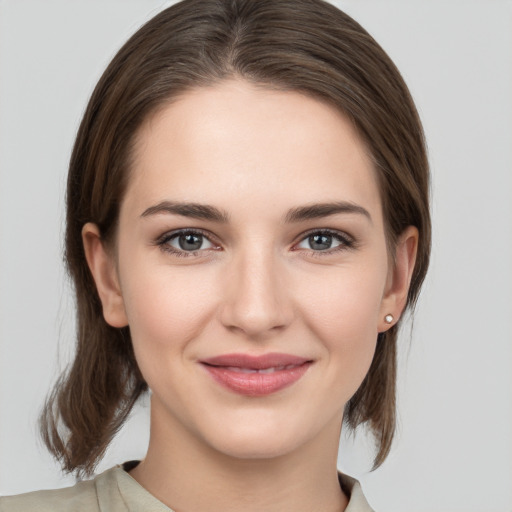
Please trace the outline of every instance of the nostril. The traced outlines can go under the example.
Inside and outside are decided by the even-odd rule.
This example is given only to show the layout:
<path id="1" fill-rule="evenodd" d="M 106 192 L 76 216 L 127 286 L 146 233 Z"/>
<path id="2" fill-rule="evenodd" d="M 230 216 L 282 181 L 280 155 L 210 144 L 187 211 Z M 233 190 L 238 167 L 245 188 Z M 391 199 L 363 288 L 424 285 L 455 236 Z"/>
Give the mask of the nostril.
<path id="1" fill-rule="evenodd" d="M 234 305 L 225 307 L 222 313 L 222 322 L 226 328 L 233 332 L 238 332 L 246 335 L 252 337 L 273 333 L 284 330 L 289 323 L 289 315 L 285 311 L 283 306 L 275 306 L 271 309 L 265 311 L 261 309 L 257 310 L 253 310 L 238 308 Z"/>
<path id="2" fill-rule="evenodd" d="M 287 294 L 288 287 L 283 282 L 283 273 L 276 268 L 277 263 L 268 256 L 269 252 L 247 250 L 247 257 L 241 257 L 231 265 L 229 281 L 223 276 L 225 286 L 222 287 L 222 301 L 220 305 L 220 320 L 225 327 L 233 332 L 242 333 L 250 337 L 257 337 L 285 329 L 293 317 L 290 305 L 290 299 Z"/>

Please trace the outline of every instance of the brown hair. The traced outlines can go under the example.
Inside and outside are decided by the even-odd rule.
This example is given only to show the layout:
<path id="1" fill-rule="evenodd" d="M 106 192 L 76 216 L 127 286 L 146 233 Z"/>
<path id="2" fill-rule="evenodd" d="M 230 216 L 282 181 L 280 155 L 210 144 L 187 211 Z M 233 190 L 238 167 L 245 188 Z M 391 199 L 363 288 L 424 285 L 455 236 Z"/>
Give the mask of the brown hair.
<path id="1" fill-rule="evenodd" d="M 334 106 L 353 120 L 373 159 L 379 181 L 388 241 L 391 248 L 399 234 L 410 224 L 419 229 L 418 253 L 408 297 L 408 307 L 414 304 L 428 266 L 431 229 L 429 211 L 429 173 L 422 127 L 408 89 L 391 60 L 367 32 L 349 16 L 323 0 L 184 0 L 161 12 L 135 33 L 116 55 L 97 84 L 80 125 L 70 163 L 67 190 L 66 262 L 76 291 L 77 323 L 77 343 L 75 361 L 58 382 L 48 400 L 41 416 L 41 430 L 46 445 L 67 471 L 90 474 L 136 401 L 148 389 L 135 360 L 128 327 L 116 330 L 105 322 L 100 301 L 85 259 L 81 236 L 83 224 L 96 222 L 105 241 L 113 240 L 120 206 L 129 176 L 131 153 L 137 131 L 143 121 L 157 109 L 188 89 L 212 84 L 235 76 L 271 88 L 302 92 Z M 377 446 L 374 467 L 380 466 L 389 452 L 395 428 L 396 340 L 399 323 L 381 335 L 370 370 L 359 389 L 346 406 L 345 423 L 352 428 L 365 423 L 375 435 Z"/>

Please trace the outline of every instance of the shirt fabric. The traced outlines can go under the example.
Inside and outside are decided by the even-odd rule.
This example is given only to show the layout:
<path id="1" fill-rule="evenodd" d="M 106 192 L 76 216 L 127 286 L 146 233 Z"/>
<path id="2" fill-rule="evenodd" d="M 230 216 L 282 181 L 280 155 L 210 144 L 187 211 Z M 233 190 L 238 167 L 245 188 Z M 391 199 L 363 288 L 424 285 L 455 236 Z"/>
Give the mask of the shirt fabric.
<path id="1" fill-rule="evenodd" d="M 119 465 L 100 474 L 92 480 L 79 482 L 74 486 L 62 489 L 37 491 L 19 495 L 0 498 L 0 512 L 170 512 L 174 511 L 158 500 L 127 473 L 123 466 Z M 359 482 L 348 476 L 339 473 L 340 486 L 349 498 L 349 504 L 344 512 L 373 512 L 362 492 Z M 128 463 L 124 466 L 130 469 L 135 465 Z"/>

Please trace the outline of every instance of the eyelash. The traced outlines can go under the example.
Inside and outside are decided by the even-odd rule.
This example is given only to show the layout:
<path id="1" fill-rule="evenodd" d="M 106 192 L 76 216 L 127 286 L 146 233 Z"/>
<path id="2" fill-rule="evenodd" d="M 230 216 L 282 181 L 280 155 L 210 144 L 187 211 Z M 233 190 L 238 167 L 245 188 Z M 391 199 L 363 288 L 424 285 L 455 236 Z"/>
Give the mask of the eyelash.
<path id="1" fill-rule="evenodd" d="M 207 239 L 213 246 L 219 246 L 211 239 L 213 238 L 211 234 L 200 229 L 195 228 L 193 229 L 185 229 L 187 228 L 166 233 L 156 240 L 156 245 L 158 245 L 162 251 L 166 252 L 179 257 L 196 257 L 200 255 L 199 253 L 204 250 L 189 251 L 179 250 L 169 245 L 170 241 L 182 235 L 199 235 Z"/>
<path id="2" fill-rule="evenodd" d="M 356 240 L 351 236 L 346 233 L 330 229 L 314 229 L 300 235 L 302 236 L 294 245 L 294 247 L 314 235 L 326 235 L 331 237 L 341 244 L 333 248 L 322 250 L 317 250 L 309 249 L 310 254 L 314 257 L 325 257 L 343 251 L 356 248 Z M 169 245 L 170 241 L 182 235 L 199 235 L 207 239 L 214 246 L 214 250 L 218 250 L 218 245 L 211 239 L 213 238 L 211 234 L 200 229 L 185 229 L 187 228 L 166 233 L 157 239 L 155 244 L 163 251 L 178 257 L 199 257 L 201 252 L 212 249 L 202 249 L 194 251 L 189 251 L 179 250 Z M 291 248 L 295 251 L 300 250 Z"/>
<path id="3" fill-rule="evenodd" d="M 338 246 L 324 250 L 317 250 L 309 249 L 311 256 L 320 258 L 332 255 L 344 251 L 356 248 L 356 240 L 351 236 L 344 232 L 325 228 L 323 229 L 314 229 L 302 234 L 300 239 L 294 246 L 294 247 L 314 235 L 326 235 L 341 243 Z"/>

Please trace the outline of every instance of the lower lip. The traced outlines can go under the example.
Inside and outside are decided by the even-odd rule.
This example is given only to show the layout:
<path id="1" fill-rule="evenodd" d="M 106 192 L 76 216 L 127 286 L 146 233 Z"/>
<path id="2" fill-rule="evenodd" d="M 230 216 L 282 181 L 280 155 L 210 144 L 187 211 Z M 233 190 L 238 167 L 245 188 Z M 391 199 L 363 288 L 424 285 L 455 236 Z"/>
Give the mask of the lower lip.
<path id="1" fill-rule="evenodd" d="M 204 367 L 217 382 L 230 390 L 239 394 L 250 396 L 263 396 L 272 394 L 292 385 L 302 377 L 311 365 L 311 361 L 288 369 L 279 370 L 269 373 L 261 373 L 257 372 L 247 373 L 220 366 L 214 366 L 203 364 Z"/>

